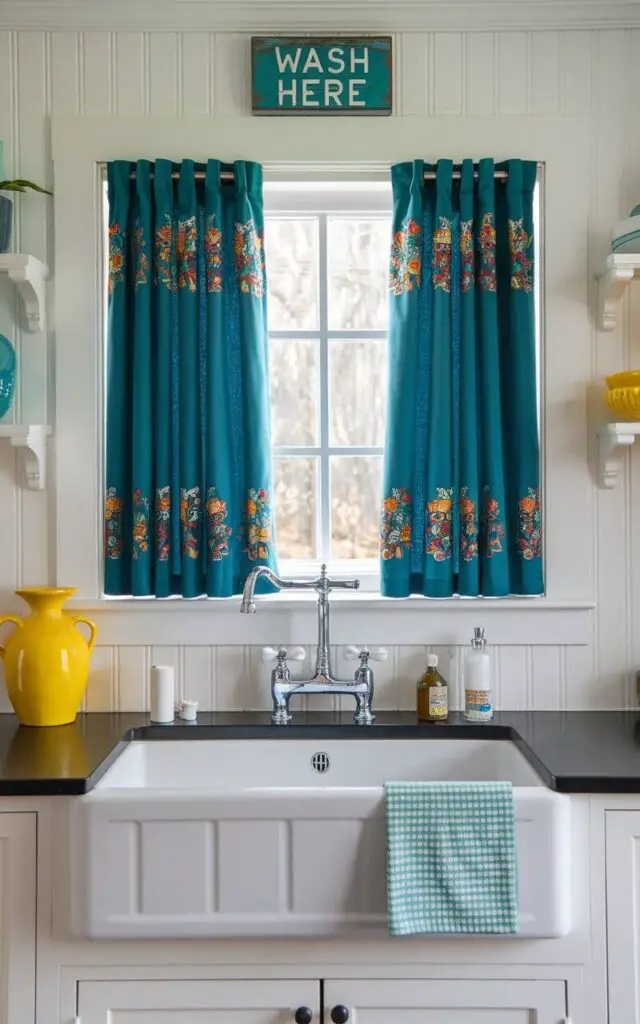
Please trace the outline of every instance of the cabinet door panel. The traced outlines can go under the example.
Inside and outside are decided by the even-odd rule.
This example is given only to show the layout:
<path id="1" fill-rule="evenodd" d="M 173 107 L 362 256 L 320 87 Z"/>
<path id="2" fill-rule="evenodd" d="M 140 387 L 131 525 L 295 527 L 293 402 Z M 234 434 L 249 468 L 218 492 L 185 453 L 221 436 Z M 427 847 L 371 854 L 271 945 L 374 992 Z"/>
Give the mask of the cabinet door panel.
<path id="1" fill-rule="evenodd" d="M 295 1010 L 301 1006 L 308 1006 L 319 1024 L 319 983 L 310 981 L 151 981 L 119 981 L 81 982 L 78 987 L 78 1014 L 82 1024 L 287 1024 L 293 1022 Z"/>
<path id="2" fill-rule="evenodd" d="M 36 915 L 36 814 L 29 812 L 1 812 L 0 817 L 0 994 L 0 1024 L 26 1024 L 34 1019 L 36 975 L 35 957 Z"/>
<path id="3" fill-rule="evenodd" d="M 640 1017 L 639 985 L 640 979 L 640 840 L 640 811 L 606 811 L 606 886 L 609 1013 L 609 1024 L 638 1024 Z"/>
<path id="4" fill-rule="evenodd" d="M 469 980 L 449 979 L 429 981 L 327 981 L 325 989 L 325 1024 L 330 1024 L 332 1008 L 338 1004 L 349 1009 L 349 1024 L 418 1024 L 560 1024 L 566 1017 L 566 990 L 564 981 L 541 981 Z"/>

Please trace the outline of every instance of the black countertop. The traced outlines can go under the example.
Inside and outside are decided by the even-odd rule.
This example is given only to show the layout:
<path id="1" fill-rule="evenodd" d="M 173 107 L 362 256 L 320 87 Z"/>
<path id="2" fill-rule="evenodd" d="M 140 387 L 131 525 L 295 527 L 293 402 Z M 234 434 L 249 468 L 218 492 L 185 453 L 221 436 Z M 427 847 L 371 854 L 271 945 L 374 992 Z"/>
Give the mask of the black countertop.
<path id="1" fill-rule="evenodd" d="M 74 795 L 89 792 L 132 739 L 156 740 L 189 739 L 229 740 L 239 738 L 308 739 L 355 739 L 365 742 L 383 738 L 431 740 L 469 738 L 512 740 L 549 788 L 563 792 L 590 793 L 640 793 L 640 712 L 499 712 L 489 724 L 467 723 L 460 713 L 453 713 L 445 724 L 419 723 L 412 712 L 379 712 L 372 727 L 355 726 L 350 713 L 298 713 L 287 727 L 272 726 L 268 712 L 201 713 L 196 724 L 179 722 L 166 726 L 151 724 L 147 713 L 80 714 L 75 724 L 52 728 L 20 727 L 13 715 L 0 715 L 0 796 Z"/>

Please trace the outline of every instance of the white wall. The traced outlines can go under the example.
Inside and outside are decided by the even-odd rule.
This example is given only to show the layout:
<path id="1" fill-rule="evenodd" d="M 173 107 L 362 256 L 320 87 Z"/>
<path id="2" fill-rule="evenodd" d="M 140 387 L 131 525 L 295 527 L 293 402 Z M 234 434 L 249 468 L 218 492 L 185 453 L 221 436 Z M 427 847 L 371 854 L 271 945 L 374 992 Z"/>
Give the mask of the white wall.
<path id="1" fill-rule="evenodd" d="M 590 124 L 589 207 L 583 211 L 588 225 L 590 274 L 605 256 L 611 225 L 640 200 L 640 142 L 635 111 L 640 80 L 640 30 L 599 28 L 595 31 L 578 30 L 411 32 L 397 34 L 394 40 L 397 70 L 396 115 L 418 114 L 450 121 L 465 115 L 587 115 Z M 49 120 L 52 115 L 185 114 L 233 115 L 249 109 L 248 34 L 203 31 L 11 30 L 0 30 L 0 137 L 5 143 L 5 172 L 52 185 Z M 617 490 L 592 489 L 573 508 L 574 519 L 594 522 L 593 543 L 581 556 L 593 566 L 597 601 L 595 640 L 590 646 L 502 646 L 496 652 L 498 703 L 505 708 L 614 708 L 634 702 L 636 664 L 640 664 L 640 551 L 631 526 L 640 501 L 640 454 L 633 452 L 627 462 Z M 153 646 L 98 647 L 86 701 L 88 710 L 137 709 L 146 706 L 146 667 L 154 661 L 175 663 L 182 691 L 200 699 L 203 707 L 226 709 L 267 707 L 267 679 L 255 647 Z M 55 498 L 52 486 L 44 493 L 22 490 L 16 457 L 7 444 L 0 444 L 0 589 L 5 592 L 2 608 L 16 606 L 9 593 L 17 586 L 54 582 Z M 55 391 L 49 383 L 54 344 L 64 345 L 64 338 L 29 336 L 13 323 L 18 309 L 13 293 L 4 285 L 0 290 L 0 331 L 15 340 L 21 369 L 15 419 L 55 422 Z M 583 342 L 591 352 L 591 381 L 580 375 L 566 404 L 567 425 L 583 429 L 588 387 L 607 373 L 640 364 L 640 286 L 632 285 L 625 298 L 619 326 L 612 334 L 598 334 L 593 326 Z M 393 648 L 391 660 L 378 668 L 378 707 L 413 707 L 413 685 L 425 648 Z M 53 263 L 53 204 L 33 195 L 17 205 L 15 248 Z M 197 29 L 197 5 L 189 4 L 190 29 Z M 74 515 L 74 495 L 66 496 L 69 517 Z M 455 677 L 460 652 L 455 650 L 451 674 Z M 7 18 L 21 16 L 16 4 Z M 375 637 L 355 637 L 357 641 L 375 642 Z"/>

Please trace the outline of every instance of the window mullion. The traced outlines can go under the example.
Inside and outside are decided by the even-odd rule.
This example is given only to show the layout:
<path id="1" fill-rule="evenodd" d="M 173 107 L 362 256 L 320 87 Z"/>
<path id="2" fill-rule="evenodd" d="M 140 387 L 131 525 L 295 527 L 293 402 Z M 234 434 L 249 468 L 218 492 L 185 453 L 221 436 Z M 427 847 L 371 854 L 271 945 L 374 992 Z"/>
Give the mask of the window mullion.
<path id="1" fill-rule="evenodd" d="M 330 561 L 331 547 L 330 482 L 329 448 L 329 363 L 328 340 L 328 270 L 327 247 L 327 215 L 323 212 L 319 217 L 319 325 L 320 331 L 319 348 L 320 390 L 320 452 L 319 469 L 320 501 L 316 513 L 319 518 L 317 525 L 320 559 L 326 562 Z"/>

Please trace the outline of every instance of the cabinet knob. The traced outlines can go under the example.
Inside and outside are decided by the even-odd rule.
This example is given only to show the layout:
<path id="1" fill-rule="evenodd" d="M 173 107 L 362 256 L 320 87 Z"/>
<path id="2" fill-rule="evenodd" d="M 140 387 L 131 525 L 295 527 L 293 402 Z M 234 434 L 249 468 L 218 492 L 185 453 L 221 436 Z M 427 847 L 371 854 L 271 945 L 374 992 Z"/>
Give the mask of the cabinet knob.
<path id="1" fill-rule="evenodd" d="M 337 1005 L 332 1008 L 330 1016 L 333 1024 L 346 1024 L 349 1020 L 349 1011 L 347 1007 L 343 1005 Z"/>
<path id="2" fill-rule="evenodd" d="M 313 1017 L 313 1012 L 309 1007 L 301 1006 L 295 1011 L 294 1018 L 295 1024 L 311 1024 Z"/>

